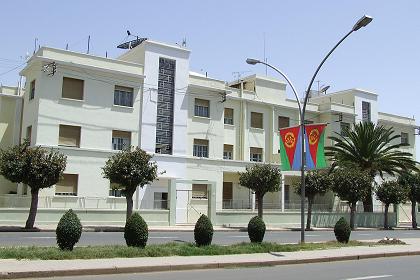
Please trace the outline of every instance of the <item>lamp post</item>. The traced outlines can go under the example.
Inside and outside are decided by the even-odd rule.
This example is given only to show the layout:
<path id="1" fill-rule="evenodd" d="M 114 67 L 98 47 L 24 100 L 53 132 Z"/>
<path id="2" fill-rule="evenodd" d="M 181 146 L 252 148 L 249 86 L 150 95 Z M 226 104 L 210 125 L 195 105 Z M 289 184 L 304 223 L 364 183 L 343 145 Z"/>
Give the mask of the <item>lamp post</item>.
<path id="1" fill-rule="evenodd" d="M 369 16 L 365 15 L 359 19 L 353 27 L 345 36 L 341 38 L 338 42 L 327 54 L 323 59 L 317 68 L 311 79 L 307 89 L 305 93 L 304 99 L 302 104 L 296 91 L 294 86 L 285 74 L 277 68 L 263 61 L 255 59 L 248 58 L 246 62 L 251 65 L 261 64 L 265 65 L 274 70 L 281 75 L 285 79 L 292 89 L 296 99 L 298 105 L 300 117 L 301 148 L 301 243 L 305 242 L 305 184 L 305 163 L 306 159 L 305 154 L 305 117 L 306 107 L 309 97 L 310 90 L 317 75 L 319 71 L 327 59 L 342 42 L 355 31 L 359 30 L 361 28 L 367 26 L 371 22 L 373 18 Z"/>

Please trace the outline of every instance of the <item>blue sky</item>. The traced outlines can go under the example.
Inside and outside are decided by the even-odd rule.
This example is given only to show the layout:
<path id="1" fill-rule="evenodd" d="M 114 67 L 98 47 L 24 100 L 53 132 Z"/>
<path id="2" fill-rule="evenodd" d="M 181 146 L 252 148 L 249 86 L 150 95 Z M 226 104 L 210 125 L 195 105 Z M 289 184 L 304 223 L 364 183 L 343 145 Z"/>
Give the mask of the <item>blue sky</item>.
<path id="1" fill-rule="evenodd" d="M 420 1 L 412 0 L 403 1 L 363 0 L 341 1 L 326 0 L 310 1 L 182 1 L 87 1 L 24 1 L 14 0 L 0 3 L 2 8 L 0 35 L 0 83 L 15 85 L 18 79 L 18 70 L 4 73 L 24 63 L 26 53 L 32 54 L 34 47 L 34 39 L 38 37 L 40 45 L 64 48 L 68 42 L 70 51 L 87 51 L 87 36 L 91 36 L 91 54 L 114 57 L 122 52 L 115 47 L 125 39 L 127 28 L 134 34 L 169 43 L 180 43 L 185 36 L 188 48 L 192 50 L 191 65 L 192 70 L 207 72 L 210 76 L 225 80 L 234 80 L 233 72 L 241 72 L 243 76 L 256 72 L 262 74 L 266 73 L 263 66 L 252 67 L 245 64 L 246 57 L 263 58 L 265 36 L 267 60 L 286 72 L 300 92 L 304 91 L 317 65 L 326 53 L 353 25 L 364 13 L 374 17 L 373 22 L 366 28 L 360 30 L 347 39 L 325 64 L 318 77 L 322 84 L 330 85 L 332 91 L 356 87 L 379 93 L 380 111 L 420 118 L 418 99 L 420 92 L 420 19 L 418 15 L 420 8 Z M 269 71 L 269 75 L 277 75 Z"/>

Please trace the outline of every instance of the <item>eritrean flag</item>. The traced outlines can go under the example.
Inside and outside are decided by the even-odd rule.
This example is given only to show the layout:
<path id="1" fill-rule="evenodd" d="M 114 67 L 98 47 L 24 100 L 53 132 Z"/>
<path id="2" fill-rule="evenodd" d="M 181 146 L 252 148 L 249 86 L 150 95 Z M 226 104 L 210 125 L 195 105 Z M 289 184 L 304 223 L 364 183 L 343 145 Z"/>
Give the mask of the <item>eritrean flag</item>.
<path id="1" fill-rule="evenodd" d="M 282 169 L 286 171 L 291 170 L 301 170 L 301 139 L 300 126 L 295 127 L 291 127 L 282 129 L 281 128 L 279 132 L 280 136 L 280 153 Z"/>
<path id="2" fill-rule="evenodd" d="M 305 132 L 306 168 L 307 170 L 312 169 L 324 168 L 327 167 L 324 151 L 324 146 L 325 130 L 326 124 L 309 124 L 305 126 Z"/>

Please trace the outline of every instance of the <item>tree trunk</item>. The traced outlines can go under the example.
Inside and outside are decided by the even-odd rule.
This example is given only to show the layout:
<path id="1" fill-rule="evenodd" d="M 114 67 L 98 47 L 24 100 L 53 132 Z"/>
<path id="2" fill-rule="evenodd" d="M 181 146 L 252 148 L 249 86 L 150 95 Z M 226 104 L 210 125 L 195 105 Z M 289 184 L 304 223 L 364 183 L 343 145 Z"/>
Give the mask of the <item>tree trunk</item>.
<path id="1" fill-rule="evenodd" d="M 389 229 L 388 216 L 389 208 L 389 204 L 385 204 L 384 219 L 384 229 Z"/>
<path id="2" fill-rule="evenodd" d="M 126 222 L 130 216 L 131 217 L 133 209 L 133 198 L 134 192 L 132 191 L 126 191 L 126 201 L 127 205 L 126 214 Z"/>
<path id="3" fill-rule="evenodd" d="M 258 218 L 259 216 L 262 220 L 263 216 L 263 196 L 258 195 Z"/>
<path id="4" fill-rule="evenodd" d="M 25 227 L 26 229 L 30 229 L 34 228 L 34 224 L 37 212 L 38 201 L 39 189 L 37 188 L 31 188 L 31 203 L 28 217 L 26 223 Z"/>
<path id="5" fill-rule="evenodd" d="M 372 192 L 370 191 L 368 195 L 363 201 L 364 212 L 373 212 L 373 205 Z"/>
<path id="6" fill-rule="evenodd" d="M 310 230 L 311 228 L 312 209 L 314 198 L 315 197 L 308 197 L 308 211 L 307 215 L 306 230 Z"/>
<path id="7" fill-rule="evenodd" d="M 355 228 L 354 223 L 355 225 L 355 221 L 356 207 L 356 203 L 351 203 L 350 208 L 351 212 L 350 210 L 350 226 L 351 230 L 354 230 Z"/>
<path id="8" fill-rule="evenodd" d="M 411 206 L 412 222 L 412 228 L 415 229 L 417 228 L 417 223 L 416 219 L 417 209 L 416 200 L 412 200 L 414 201 L 411 201 Z"/>

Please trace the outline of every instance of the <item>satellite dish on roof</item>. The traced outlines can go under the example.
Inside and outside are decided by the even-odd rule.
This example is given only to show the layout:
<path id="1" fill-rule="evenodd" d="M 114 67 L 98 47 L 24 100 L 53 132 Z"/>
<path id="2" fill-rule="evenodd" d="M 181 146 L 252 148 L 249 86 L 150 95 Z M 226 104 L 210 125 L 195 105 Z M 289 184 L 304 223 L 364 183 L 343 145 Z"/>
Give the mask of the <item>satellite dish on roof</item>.
<path id="1" fill-rule="evenodd" d="M 329 86 L 325 86 L 320 89 L 320 93 L 325 93 L 326 95 L 326 91 L 331 87 Z"/>

